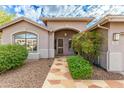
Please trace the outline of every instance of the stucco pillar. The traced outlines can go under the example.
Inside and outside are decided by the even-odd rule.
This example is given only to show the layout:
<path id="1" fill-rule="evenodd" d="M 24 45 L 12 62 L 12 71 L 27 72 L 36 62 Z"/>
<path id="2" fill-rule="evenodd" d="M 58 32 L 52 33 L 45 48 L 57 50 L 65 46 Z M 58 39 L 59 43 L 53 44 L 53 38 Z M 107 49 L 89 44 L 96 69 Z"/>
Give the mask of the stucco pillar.
<path id="1" fill-rule="evenodd" d="M 48 44 L 49 42 L 48 47 L 48 58 L 54 58 L 55 56 L 54 51 L 55 53 L 54 46 L 54 32 L 49 32 L 49 35 Z"/>

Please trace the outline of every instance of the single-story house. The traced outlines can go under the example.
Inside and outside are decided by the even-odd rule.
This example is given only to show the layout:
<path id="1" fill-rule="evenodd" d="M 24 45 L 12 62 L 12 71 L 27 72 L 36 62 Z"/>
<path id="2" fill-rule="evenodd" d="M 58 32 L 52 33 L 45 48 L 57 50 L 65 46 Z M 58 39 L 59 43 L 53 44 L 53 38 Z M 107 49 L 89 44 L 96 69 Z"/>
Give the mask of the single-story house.
<path id="1" fill-rule="evenodd" d="M 94 19 L 92 18 L 65 18 L 61 17 L 55 18 L 42 18 L 40 19 L 44 22 L 45 26 L 39 24 L 27 18 L 23 17 L 18 18 L 8 23 L 1 26 L 0 27 L 0 43 L 3 44 L 10 44 L 17 43 L 23 45 L 25 45 L 29 51 L 29 54 L 28 59 L 50 58 L 54 58 L 55 56 L 66 55 L 71 55 L 75 53 L 71 47 L 71 40 L 73 35 L 80 32 L 85 31 L 93 31 L 95 30 L 102 34 L 104 40 L 102 44 L 101 50 L 101 54 L 98 58 L 96 62 L 96 63 L 108 71 L 124 72 L 124 16 L 116 16 L 108 15 L 95 24 L 89 28 L 86 28 L 86 25 Z"/>
<path id="2" fill-rule="evenodd" d="M 93 30 L 97 31 L 102 34 L 103 38 L 102 46 L 101 49 L 101 53 L 96 62 L 96 64 L 100 65 L 100 66 L 108 71 L 121 72 L 123 73 L 124 71 L 124 16 L 118 15 L 107 15 L 98 22 L 91 27 L 86 30 L 87 31 L 95 31 Z"/>
<path id="3" fill-rule="evenodd" d="M 72 17 L 66 18 L 59 17 L 57 18 L 42 18 L 40 19 L 44 22 L 45 26 L 44 26 L 33 21 L 25 17 L 21 17 L 1 26 L 0 27 L 0 40 L 1 44 L 12 44 L 17 43 L 23 45 L 25 45 L 29 51 L 29 54 L 28 59 L 32 59 L 47 58 L 52 58 L 56 56 L 65 55 L 70 55 L 74 53 L 72 48 L 71 47 L 71 39 L 73 35 L 79 32 L 86 30 L 86 26 L 88 22 L 92 21 L 92 18 L 70 18 Z"/>

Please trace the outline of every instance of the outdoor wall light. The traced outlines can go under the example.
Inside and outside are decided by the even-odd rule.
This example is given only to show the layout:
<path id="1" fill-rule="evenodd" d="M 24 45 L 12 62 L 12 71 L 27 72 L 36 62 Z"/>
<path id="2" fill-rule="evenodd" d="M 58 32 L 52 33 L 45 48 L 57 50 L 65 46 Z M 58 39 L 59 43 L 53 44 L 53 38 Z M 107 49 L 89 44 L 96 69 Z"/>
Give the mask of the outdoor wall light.
<path id="1" fill-rule="evenodd" d="M 67 35 L 67 33 L 64 33 L 65 38 Z"/>
<path id="2" fill-rule="evenodd" d="M 119 41 L 120 35 L 120 33 L 113 33 L 113 40 L 115 41 Z"/>

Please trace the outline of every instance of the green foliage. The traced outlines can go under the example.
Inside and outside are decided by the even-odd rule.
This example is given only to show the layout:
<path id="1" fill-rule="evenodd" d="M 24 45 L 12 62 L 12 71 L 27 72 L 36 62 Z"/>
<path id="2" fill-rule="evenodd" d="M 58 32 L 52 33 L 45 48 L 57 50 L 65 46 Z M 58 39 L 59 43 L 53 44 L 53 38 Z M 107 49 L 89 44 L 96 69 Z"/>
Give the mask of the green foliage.
<path id="1" fill-rule="evenodd" d="M 78 52 L 79 55 L 83 55 L 82 56 L 90 61 L 95 59 L 100 53 L 100 49 L 102 41 L 102 37 L 100 33 L 95 31 L 91 31 L 93 32 L 86 32 L 80 33 L 76 35 L 72 38 L 72 46 L 75 51 Z"/>
<path id="2" fill-rule="evenodd" d="M 79 56 L 69 56 L 67 59 L 69 70 L 74 80 L 75 79 L 90 79 L 92 76 L 93 70 L 92 65 L 88 62 L 90 61 L 88 61 L 83 58 Z"/>
<path id="3" fill-rule="evenodd" d="M 16 15 L 11 15 L 3 11 L 0 11 L 0 25 L 2 25 L 11 21 L 15 16 Z"/>
<path id="4" fill-rule="evenodd" d="M 98 31 L 92 31 L 92 41 L 94 45 L 93 50 L 94 48 L 94 54 L 98 56 L 100 54 L 100 50 L 103 39 L 102 34 L 97 32 Z"/>
<path id="5" fill-rule="evenodd" d="M 82 54 L 81 53 L 82 47 L 81 42 L 82 44 L 81 39 L 81 35 L 79 34 L 77 34 L 73 36 L 72 39 L 72 47 L 77 53 L 78 51 L 78 55 Z"/>
<path id="6" fill-rule="evenodd" d="M 82 50 L 82 52 L 86 54 L 93 52 L 94 52 L 93 46 L 94 46 L 92 41 L 90 37 L 91 35 L 92 34 L 88 32 L 86 33 L 82 33 L 81 36 L 82 39 L 81 40 L 82 44 L 81 42 Z"/>
<path id="7" fill-rule="evenodd" d="M 8 70 L 13 69 L 20 66 L 24 64 L 24 62 L 26 59 L 28 55 L 28 52 L 26 48 L 20 45 L 0 45 L 0 73 L 4 72 Z"/>

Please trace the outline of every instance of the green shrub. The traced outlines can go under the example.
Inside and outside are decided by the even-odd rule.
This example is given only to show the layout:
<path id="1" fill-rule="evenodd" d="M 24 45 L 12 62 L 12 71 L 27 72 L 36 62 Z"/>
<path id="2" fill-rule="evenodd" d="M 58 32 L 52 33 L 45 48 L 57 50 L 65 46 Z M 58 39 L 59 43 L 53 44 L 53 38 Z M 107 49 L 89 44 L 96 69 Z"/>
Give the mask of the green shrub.
<path id="1" fill-rule="evenodd" d="M 89 31 L 91 32 L 88 31 L 80 33 L 77 34 L 73 36 L 72 41 L 72 47 L 74 50 L 74 51 L 78 53 L 78 55 L 82 56 L 86 59 L 93 63 L 93 62 L 97 61 L 95 59 L 100 55 L 100 51 L 102 42 L 103 42 L 103 38 L 101 32 L 97 31 L 93 30 L 95 31 Z"/>
<path id="2" fill-rule="evenodd" d="M 20 66 L 24 64 L 24 62 L 26 59 L 28 55 L 28 52 L 26 48 L 20 45 L 0 45 L 0 73 L 4 72 L 8 70 L 13 69 Z"/>
<path id="3" fill-rule="evenodd" d="M 79 56 L 69 56 L 67 59 L 69 70 L 74 80 L 75 79 L 88 79 L 92 77 L 93 70 L 92 65 L 88 62 L 90 61 L 88 61 L 83 58 Z"/>

